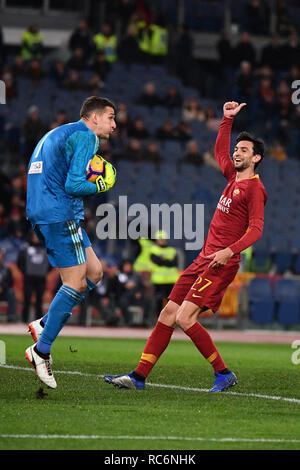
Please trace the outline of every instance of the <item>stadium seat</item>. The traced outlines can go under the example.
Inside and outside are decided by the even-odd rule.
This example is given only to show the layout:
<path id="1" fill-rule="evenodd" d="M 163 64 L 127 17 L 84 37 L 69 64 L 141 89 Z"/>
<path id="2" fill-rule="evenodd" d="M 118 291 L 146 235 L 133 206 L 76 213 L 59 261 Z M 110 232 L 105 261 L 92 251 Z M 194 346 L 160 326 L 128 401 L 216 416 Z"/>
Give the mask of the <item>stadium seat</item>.
<path id="1" fill-rule="evenodd" d="M 258 324 L 263 325 L 270 324 L 274 321 L 275 306 L 275 302 L 272 294 L 271 283 L 269 279 L 265 278 L 253 278 L 250 282 L 248 290 L 248 297 L 250 317 L 251 321 Z"/>
<path id="2" fill-rule="evenodd" d="M 279 279 L 275 282 L 274 291 L 274 297 L 276 302 L 277 318 L 279 324 L 286 326 L 294 325 L 300 322 L 300 311 L 299 294 L 297 290 L 297 285 L 295 281 L 291 279 Z"/>

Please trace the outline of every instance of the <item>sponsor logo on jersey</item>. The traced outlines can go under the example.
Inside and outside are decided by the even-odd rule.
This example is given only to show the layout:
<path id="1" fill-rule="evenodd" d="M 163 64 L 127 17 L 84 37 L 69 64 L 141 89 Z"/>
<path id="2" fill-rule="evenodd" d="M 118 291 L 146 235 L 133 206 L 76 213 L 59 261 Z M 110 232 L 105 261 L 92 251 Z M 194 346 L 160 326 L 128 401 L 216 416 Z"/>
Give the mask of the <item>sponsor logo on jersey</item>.
<path id="1" fill-rule="evenodd" d="M 29 169 L 28 174 L 35 174 L 42 173 L 43 169 L 43 161 L 34 161 L 36 162 L 32 162 Z"/>
<path id="2" fill-rule="evenodd" d="M 227 213 L 227 215 L 230 211 L 230 205 L 232 201 L 232 199 L 222 194 L 219 201 L 217 205 L 217 208 L 223 212 Z"/>

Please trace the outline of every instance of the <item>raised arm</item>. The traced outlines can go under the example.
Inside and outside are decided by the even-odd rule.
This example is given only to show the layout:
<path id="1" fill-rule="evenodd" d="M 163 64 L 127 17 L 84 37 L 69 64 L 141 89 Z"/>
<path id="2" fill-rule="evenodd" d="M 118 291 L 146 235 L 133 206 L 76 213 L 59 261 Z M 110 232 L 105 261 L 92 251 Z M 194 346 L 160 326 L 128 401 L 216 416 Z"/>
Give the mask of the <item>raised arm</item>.
<path id="1" fill-rule="evenodd" d="M 80 132 L 82 131 L 72 134 L 71 141 L 67 143 L 74 149 L 65 185 L 66 192 L 71 195 L 81 197 L 91 195 L 97 193 L 97 186 L 94 184 L 86 180 L 86 169 L 88 161 L 92 158 L 95 153 L 96 135 L 94 140 L 87 132 Z"/>
<path id="2" fill-rule="evenodd" d="M 219 130 L 215 146 L 215 157 L 220 167 L 223 174 L 228 180 L 235 174 L 235 170 L 233 162 L 230 156 L 230 141 L 232 125 L 234 116 L 247 104 L 245 103 L 239 104 L 235 102 L 226 102 L 223 107 L 223 118 Z"/>

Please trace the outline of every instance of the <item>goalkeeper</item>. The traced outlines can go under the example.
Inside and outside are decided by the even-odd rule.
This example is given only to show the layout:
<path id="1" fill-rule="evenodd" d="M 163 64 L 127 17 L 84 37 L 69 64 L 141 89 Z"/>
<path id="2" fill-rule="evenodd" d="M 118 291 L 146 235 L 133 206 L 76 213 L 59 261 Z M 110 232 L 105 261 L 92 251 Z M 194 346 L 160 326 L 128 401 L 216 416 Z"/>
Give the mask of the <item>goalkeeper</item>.
<path id="1" fill-rule="evenodd" d="M 36 146 L 28 166 L 27 185 L 27 216 L 40 240 L 46 248 L 49 260 L 52 265 L 58 267 L 62 285 L 50 305 L 48 312 L 43 318 L 32 322 L 28 327 L 36 344 L 26 349 L 25 356 L 34 368 L 39 379 L 50 388 L 56 388 L 57 385 L 51 369 L 52 360 L 50 354 L 51 346 L 70 316 L 74 306 L 81 302 L 85 296 L 102 279 L 102 266 L 92 248 L 86 232 L 80 226 L 80 220 L 84 219 L 83 197 L 106 191 L 112 187 L 115 181 L 115 168 L 106 161 L 104 175 L 99 177 L 95 184 L 86 180 L 86 171 L 89 162 L 96 153 L 99 146 L 99 138 L 107 139 L 116 128 L 114 104 L 105 98 L 93 96 L 84 100 L 80 113 L 80 121 L 60 126 L 47 133 Z"/>

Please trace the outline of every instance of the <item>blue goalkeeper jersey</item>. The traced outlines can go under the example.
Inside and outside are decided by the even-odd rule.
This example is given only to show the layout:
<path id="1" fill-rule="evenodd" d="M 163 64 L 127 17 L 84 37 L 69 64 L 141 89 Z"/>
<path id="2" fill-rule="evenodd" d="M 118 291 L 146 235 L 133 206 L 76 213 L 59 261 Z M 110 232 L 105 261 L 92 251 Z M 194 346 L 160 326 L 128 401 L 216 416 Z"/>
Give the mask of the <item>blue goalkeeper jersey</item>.
<path id="1" fill-rule="evenodd" d="M 63 125 L 48 132 L 38 143 L 33 153 L 28 166 L 27 181 L 27 217 L 33 226 L 37 224 L 48 224 L 84 218 L 84 212 L 83 197 L 97 193 L 97 186 L 86 180 L 86 172 L 88 163 L 97 151 L 99 144 L 99 139 L 86 125 L 84 121 L 80 120 L 74 123 Z"/>

